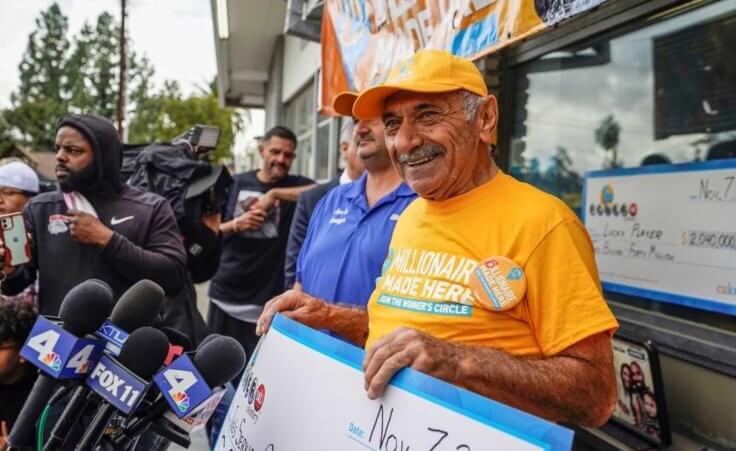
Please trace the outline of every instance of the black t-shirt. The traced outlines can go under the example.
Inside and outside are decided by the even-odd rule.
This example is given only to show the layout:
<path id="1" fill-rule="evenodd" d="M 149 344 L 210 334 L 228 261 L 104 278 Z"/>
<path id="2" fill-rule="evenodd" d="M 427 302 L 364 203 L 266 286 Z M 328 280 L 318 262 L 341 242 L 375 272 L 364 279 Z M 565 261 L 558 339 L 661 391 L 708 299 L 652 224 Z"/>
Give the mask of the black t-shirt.
<path id="1" fill-rule="evenodd" d="M 209 293 L 210 297 L 222 302 L 244 305 L 262 305 L 283 290 L 283 272 L 285 251 L 290 227 L 296 204 L 292 202 L 281 202 L 279 207 L 270 211 L 265 222 L 259 230 L 236 233 L 224 240 L 220 264 L 216 274 L 211 280 Z M 234 182 L 231 188 L 228 210 L 222 220 L 227 221 L 243 213 L 268 190 L 273 188 L 294 187 L 315 183 L 306 177 L 289 175 L 273 184 L 264 184 L 256 177 L 256 170 L 234 175 Z"/>
<path id="2" fill-rule="evenodd" d="M 37 377 L 37 371 L 29 365 L 25 364 L 29 366 L 24 377 L 17 382 L 13 384 L 4 385 L 0 384 L 0 421 L 5 421 L 8 425 L 8 430 L 10 430 L 30 393 Z"/>

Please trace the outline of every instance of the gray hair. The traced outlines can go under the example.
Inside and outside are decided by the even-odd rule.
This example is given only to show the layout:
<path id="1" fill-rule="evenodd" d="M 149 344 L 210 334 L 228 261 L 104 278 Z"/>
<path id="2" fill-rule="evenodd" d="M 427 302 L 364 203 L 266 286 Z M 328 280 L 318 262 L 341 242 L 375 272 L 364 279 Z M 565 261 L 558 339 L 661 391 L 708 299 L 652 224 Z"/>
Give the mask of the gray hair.
<path id="1" fill-rule="evenodd" d="M 354 123 L 352 118 L 343 118 L 340 134 L 339 144 L 346 143 L 350 144 L 352 142 L 354 129 Z"/>
<path id="2" fill-rule="evenodd" d="M 475 120 L 477 117 L 478 112 L 481 106 L 485 105 L 485 99 L 478 95 L 462 89 L 459 93 L 463 106 L 465 113 L 465 120 L 469 123 Z"/>

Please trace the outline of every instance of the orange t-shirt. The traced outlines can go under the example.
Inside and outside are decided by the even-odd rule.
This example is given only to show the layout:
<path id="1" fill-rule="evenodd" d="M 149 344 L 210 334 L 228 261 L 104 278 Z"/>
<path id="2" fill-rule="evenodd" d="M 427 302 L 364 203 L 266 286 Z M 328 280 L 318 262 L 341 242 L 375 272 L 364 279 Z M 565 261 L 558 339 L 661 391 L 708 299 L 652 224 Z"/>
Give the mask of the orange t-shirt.
<path id="1" fill-rule="evenodd" d="M 467 344 L 499 348 L 514 355 L 533 356 L 551 356 L 585 338 L 603 331 L 613 332 L 619 326 L 602 296 L 592 244 L 584 227 L 574 213 L 559 199 L 499 171 L 490 181 L 462 195 L 443 201 L 416 200 L 403 212 L 396 225 L 382 274 L 368 303 L 369 335 L 366 346 L 399 327 L 409 327 L 428 333 L 438 338 Z M 521 267 L 528 283 L 525 294 L 516 306 L 507 311 L 494 311 L 486 300 L 476 298 L 468 283 L 478 262 L 494 256 L 508 257 Z"/>

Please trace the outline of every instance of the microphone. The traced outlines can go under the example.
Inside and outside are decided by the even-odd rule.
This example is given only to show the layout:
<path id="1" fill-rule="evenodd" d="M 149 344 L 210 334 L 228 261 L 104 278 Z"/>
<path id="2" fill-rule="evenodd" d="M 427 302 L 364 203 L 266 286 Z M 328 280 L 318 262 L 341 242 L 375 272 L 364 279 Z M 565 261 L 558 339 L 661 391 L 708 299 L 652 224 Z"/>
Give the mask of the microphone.
<path id="1" fill-rule="evenodd" d="M 229 382 L 241 372 L 246 362 L 246 354 L 239 342 L 231 337 L 213 334 L 206 337 L 191 358 L 186 354 L 178 358 L 170 365 L 162 370 L 153 379 L 162 396 L 157 399 L 143 417 L 126 426 L 124 433 L 115 438 L 114 442 L 117 446 L 127 438 L 138 436 L 149 426 L 158 434 L 184 447 L 188 447 L 188 433 L 196 427 L 204 425 L 214 411 L 224 394 L 224 390 L 215 391 L 211 389 Z"/>
<path id="2" fill-rule="evenodd" d="M 163 305 L 165 294 L 163 289 L 153 281 L 143 279 L 133 285 L 122 294 L 112 311 L 110 317 L 97 332 L 97 336 L 107 340 L 106 351 L 114 356 L 118 356 L 121 348 L 130 333 L 139 328 L 146 326 L 153 326 L 157 319 Z"/>
<path id="3" fill-rule="evenodd" d="M 112 291 L 108 285 L 100 280 L 90 279 L 71 289 L 61 302 L 59 316 L 62 322 L 61 327 L 43 317 L 39 317 L 21 351 L 21 356 L 41 371 L 8 437 L 9 448 L 33 446 L 34 442 L 36 420 L 40 417 L 54 390 L 64 379 L 77 379 L 85 377 L 102 352 L 103 344 L 96 340 L 80 338 L 98 329 L 112 309 L 113 299 Z"/>
<path id="4" fill-rule="evenodd" d="M 213 333 L 208 335 L 200 342 L 200 343 L 197 348 L 197 350 L 201 349 L 204 344 L 218 337 L 222 336 L 222 335 L 217 333 Z"/>
<path id="5" fill-rule="evenodd" d="M 169 365 L 176 358 L 187 352 L 192 350 L 193 345 L 191 340 L 182 332 L 172 327 L 164 326 L 159 329 L 166 334 L 170 344 L 168 354 L 164 362 L 164 365 Z"/>
<path id="6" fill-rule="evenodd" d="M 208 341 L 206 337 L 195 354 L 193 360 L 194 366 L 199 370 L 207 384 L 211 387 L 221 386 L 230 381 L 242 371 L 246 362 L 246 354 L 242 346 L 237 340 L 228 336 L 216 335 Z"/>
<path id="7" fill-rule="evenodd" d="M 159 314 L 164 298 L 164 291 L 159 285 L 149 280 L 144 279 L 134 284 L 123 293 L 113 308 L 110 316 L 94 334 L 106 341 L 105 352 L 114 356 L 118 356 L 130 333 L 140 328 L 154 324 Z M 57 449 L 65 438 L 80 419 L 89 402 L 89 388 L 83 385 L 76 388 L 51 432 L 48 440 L 44 447 L 44 451 L 51 451 Z"/>
<path id="8" fill-rule="evenodd" d="M 126 415 L 134 411 L 139 404 L 149 386 L 150 379 L 160 367 L 168 351 L 169 343 L 164 333 L 152 327 L 142 327 L 131 333 L 122 348 L 117 360 L 112 356 L 103 355 L 93 370 L 86 383 L 103 401 L 90 424 L 74 451 L 92 450 L 98 443 L 117 410 Z"/>

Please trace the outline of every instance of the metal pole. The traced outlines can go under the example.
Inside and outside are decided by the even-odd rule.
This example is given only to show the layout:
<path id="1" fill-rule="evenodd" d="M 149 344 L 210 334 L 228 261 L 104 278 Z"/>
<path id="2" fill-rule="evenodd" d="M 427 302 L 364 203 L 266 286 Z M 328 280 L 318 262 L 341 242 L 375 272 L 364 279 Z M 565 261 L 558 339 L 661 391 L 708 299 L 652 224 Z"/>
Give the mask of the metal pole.
<path id="1" fill-rule="evenodd" d="M 121 23 L 119 45 L 120 45 L 119 82 L 119 92 L 117 102 L 117 119 L 118 131 L 121 138 L 124 136 L 123 124 L 125 104 L 125 87 L 126 71 L 125 32 L 126 10 L 126 0 L 121 0 Z"/>

